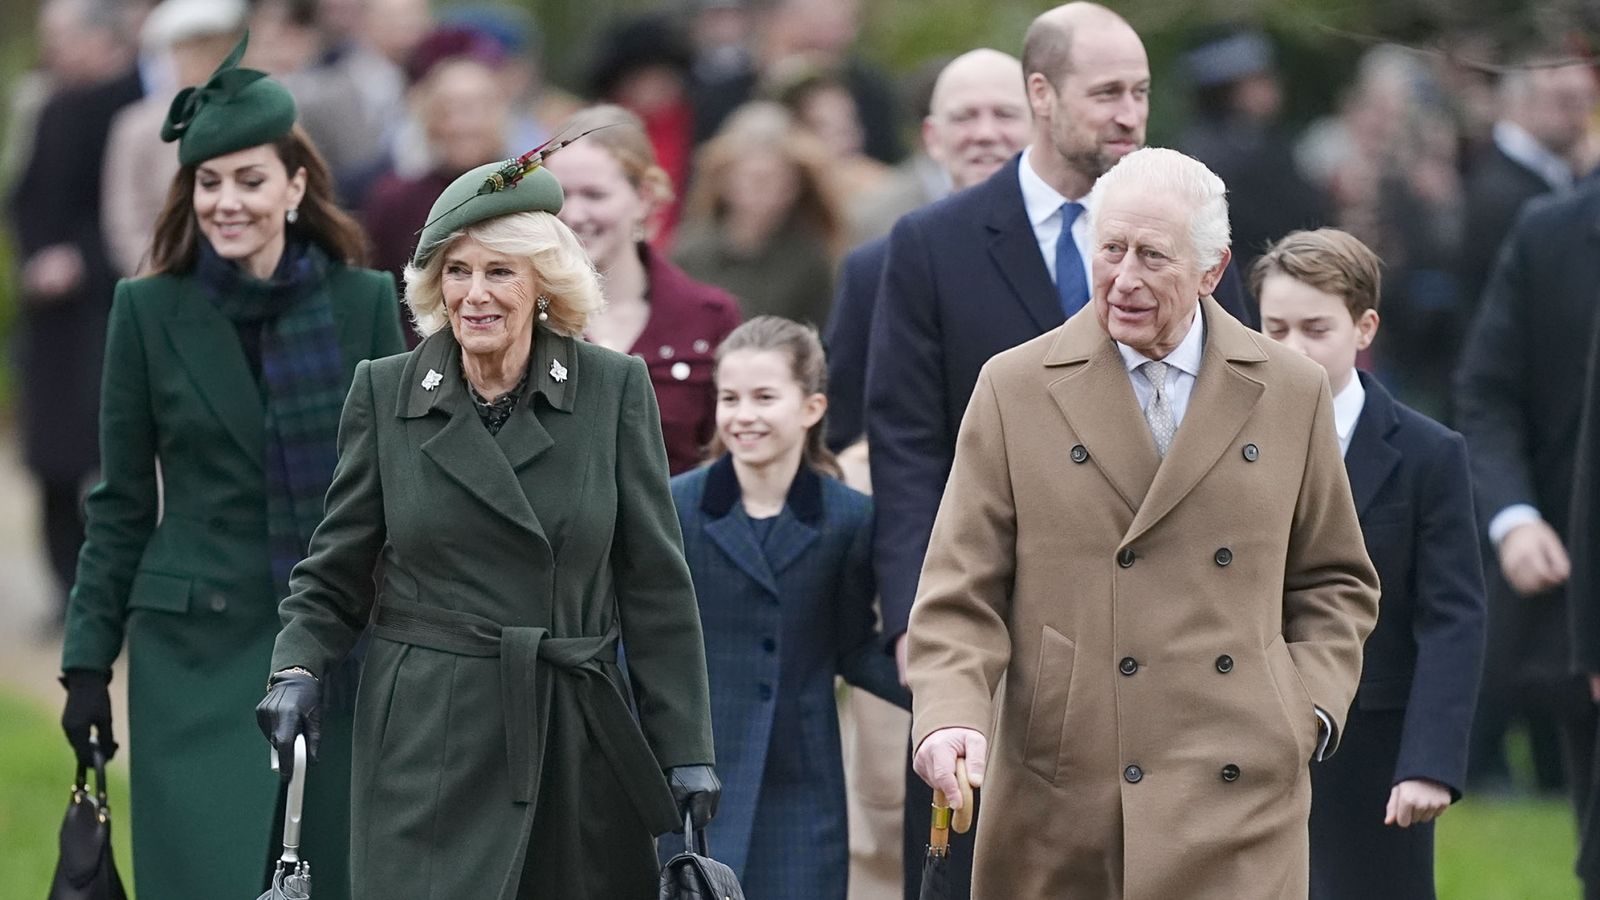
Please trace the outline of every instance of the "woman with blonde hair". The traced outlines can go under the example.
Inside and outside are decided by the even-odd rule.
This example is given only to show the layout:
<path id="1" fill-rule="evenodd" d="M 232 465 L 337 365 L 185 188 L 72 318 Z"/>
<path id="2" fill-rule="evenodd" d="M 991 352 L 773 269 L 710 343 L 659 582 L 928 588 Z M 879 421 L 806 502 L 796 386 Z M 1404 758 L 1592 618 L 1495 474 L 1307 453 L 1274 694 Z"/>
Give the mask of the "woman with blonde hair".
<path id="1" fill-rule="evenodd" d="M 269 693 L 256 710 L 262 729 L 282 754 L 301 733 L 314 746 L 320 732 L 321 678 L 370 620 L 374 625 L 355 715 L 351 866 L 358 898 L 645 900 L 658 884 L 653 837 L 711 819 L 720 789 L 714 774 L 704 651 L 694 593 L 670 494 L 656 402 L 643 361 L 580 340 L 601 299 L 599 280 L 576 235 L 558 220 L 562 188 L 533 155 L 465 172 L 436 201 L 406 273 L 406 300 L 424 340 L 411 354 L 359 366 L 342 418 L 340 460 L 308 559 L 296 569 L 272 663 Z M 617 663 L 625 642 L 627 672 Z"/>
<path id="2" fill-rule="evenodd" d="M 562 185 L 566 197 L 559 218 L 576 232 L 604 280 L 606 299 L 604 314 L 591 317 L 585 331 L 588 339 L 612 350 L 641 356 L 646 362 L 659 405 L 670 470 L 674 475 L 697 465 L 714 432 L 715 408 L 712 374 L 715 349 L 740 322 L 739 304 L 724 290 L 691 279 L 650 243 L 672 193 L 670 178 L 658 164 L 643 123 L 634 114 L 618 106 L 602 105 L 581 112 L 564 126 L 563 133 L 587 135 L 551 159 L 549 168 Z"/>
<path id="3" fill-rule="evenodd" d="M 698 155 L 695 181 L 688 197 L 685 224 L 680 230 L 674 260 L 693 277 L 718 285 L 738 296 L 745 316 L 777 315 L 821 328 L 826 322 L 833 292 L 833 271 L 844 240 L 845 219 L 829 167 L 827 151 L 810 133 L 798 127 L 781 105 L 754 102 L 738 110 Z"/>

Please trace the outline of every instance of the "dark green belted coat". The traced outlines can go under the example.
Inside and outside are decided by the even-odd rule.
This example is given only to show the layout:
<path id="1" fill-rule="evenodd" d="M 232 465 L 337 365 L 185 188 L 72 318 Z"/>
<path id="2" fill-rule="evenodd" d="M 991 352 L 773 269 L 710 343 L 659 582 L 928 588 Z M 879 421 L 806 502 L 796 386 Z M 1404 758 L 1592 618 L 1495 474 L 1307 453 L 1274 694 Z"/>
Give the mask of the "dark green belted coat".
<path id="1" fill-rule="evenodd" d="M 88 498 L 86 531 L 65 632 L 63 668 L 107 670 L 127 644 L 132 834 L 136 891 L 144 899 L 255 897 L 279 837 L 273 830 L 279 780 L 268 768 L 268 747 L 253 717 L 279 622 L 268 553 L 264 407 L 234 325 L 214 307 L 193 275 L 162 275 L 119 283 L 110 315 L 100 416 L 102 480 Z M 304 853 L 315 864 L 318 900 L 346 897 L 350 713 L 329 717 L 319 763 L 308 782 Z M 404 350 L 392 279 L 386 274 L 332 264 L 325 281 L 348 379 L 359 361 Z"/>
<path id="2" fill-rule="evenodd" d="M 538 328 L 525 396 L 496 436 L 485 429 L 461 377 L 460 348 L 447 328 L 429 337 L 409 356 L 359 366 L 340 429 L 340 460 L 310 555 L 294 572 L 272 667 L 305 666 L 318 674 L 348 649 L 361 622 L 376 621 L 357 703 L 354 741 L 352 867 L 355 896 L 369 900 L 512 900 L 519 897 L 612 900 L 653 898 L 657 876 L 652 837 L 680 826 L 662 769 L 712 761 L 708 689 L 698 611 L 671 496 L 657 408 L 644 362 Z M 374 611 L 373 563 L 381 559 L 383 576 Z M 619 641 L 626 645 L 627 676 L 617 664 Z"/>

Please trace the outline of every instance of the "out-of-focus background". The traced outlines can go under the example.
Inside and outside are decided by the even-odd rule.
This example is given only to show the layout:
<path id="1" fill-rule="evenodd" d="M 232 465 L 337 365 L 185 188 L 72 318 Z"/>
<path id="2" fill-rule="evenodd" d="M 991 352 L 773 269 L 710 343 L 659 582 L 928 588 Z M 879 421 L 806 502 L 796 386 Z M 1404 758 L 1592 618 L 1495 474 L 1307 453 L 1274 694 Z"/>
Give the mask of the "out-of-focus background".
<path id="1" fill-rule="evenodd" d="M 697 164 L 697 153 L 743 102 L 774 100 L 820 140 L 839 227 L 817 241 L 832 263 L 849 247 L 881 234 L 886 197 L 919 177 L 919 128 L 937 68 L 955 55 L 983 45 L 1020 56 L 1022 32 L 1048 4 L 995 0 L 537 0 L 519 3 L 455 3 L 420 0 L 255 0 L 244 13 L 253 37 L 248 63 L 272 71 L 295 91 L 305 124 L 332 164 L 343 203 L 367 224 L 379 268 L 402 266 L 428 204 L 452 174 L 546 140 L 573 111 L 594 100 L 617 102 L 640 114 L 681 201 L 663 211 L 653 242 L 689 265 L 712 222 L 694 208 L 698 191 L 715 207 L 741 185 Z M 1495 211 L 1496 122 L 1513 120 L 1584 174 L 1600 159 L 1592 62 L 1600 34 L 1600 4 L 1590 0 L 1208 0 L 1129 0 L 1112 4 L 1142 35 L 1154 73 L 1149 144 L 1185 148 L 1224 175 L 1233 194 L 1236 249 L 1244 262 L 1287 229 L 1322 222 L 1351 229 L 1385 257 L 1384 333 L 1367 363 L 1410 405 L 1449 421 L 1448 373 L 1509 214 Z M 60 709 L 58 608 L 63 588 L 41 524 L 48 499 L 24 460 L 15 403 L 18 391 L 51 392 L 19 371 L 17 229 L 46 215 L 96 223 L 103 233 L 110 276 L 137 272 L 145 239 L 139 214 L 161 201 L 170 172 L 142 166 L 165 107 L 155 104 L 82 157 L 105 164 L 99 211 L 81 207 L 80 180 L 100 180 L 92 164 L 58 166 L 35 208 L 8 201 L 10 230 L 0 244 L 0 900 L 45 895 L 72 759 L 55 721 Z M 104 0 L 0 1 L 0 195 L 12 197 L 35 146 L 39 111 L 52 94 L 106 82 L 137 66 L 152 98 L 205 76 L 228 44 L 196 42 L 192 21 L 165 36 L 191 46 L 189 56 L 158 52 L 164 36 L 142 26 L 153 3 L 128 0 L 126 22 L 103 22 Z M 1438 826 L 1441 897 L 1519 900 L 1574 897 L 1574 827 L 1548 734 L 1519 722 L 1478 788 Z M 122 761 L 113 793 L 122 865 L 129 868 Z M 815 285 L 820 319 L 832 287 Z M 717 282 L 711 265 L 693 274 Z"/>

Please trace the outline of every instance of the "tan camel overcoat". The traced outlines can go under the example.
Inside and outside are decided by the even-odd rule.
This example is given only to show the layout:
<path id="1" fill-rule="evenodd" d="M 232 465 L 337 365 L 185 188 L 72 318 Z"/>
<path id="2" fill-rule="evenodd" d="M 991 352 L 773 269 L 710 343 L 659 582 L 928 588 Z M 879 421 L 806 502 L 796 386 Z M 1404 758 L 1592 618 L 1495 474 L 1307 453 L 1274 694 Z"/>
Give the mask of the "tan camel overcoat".
<path id="1" fill-rule="evenodd" d="M 1377 620 L 1378 580 L 1366 554 L 1337 442 L 1327 381 L 1319 366 L 1249 330 L 1206 298 L 1204 354 L 1189 404 L 1166 459 L 1161 461 L 1118 351 L 1088 308 L 1059 328 L 990 360 L 980 376 L 960 431 L 955 461 L 931 540 L 909 628 L 915 741 L 942 727 L 961 726 L 984 732 L 991 744 L 973 877 L 976 900 L 1043 898 L 1155 900 L 1304 900 L 1308 889 L 1309 763 L 1319 744 L 1318 707 L 1340 727 L 1360 678 L 1362 642 Z"/>

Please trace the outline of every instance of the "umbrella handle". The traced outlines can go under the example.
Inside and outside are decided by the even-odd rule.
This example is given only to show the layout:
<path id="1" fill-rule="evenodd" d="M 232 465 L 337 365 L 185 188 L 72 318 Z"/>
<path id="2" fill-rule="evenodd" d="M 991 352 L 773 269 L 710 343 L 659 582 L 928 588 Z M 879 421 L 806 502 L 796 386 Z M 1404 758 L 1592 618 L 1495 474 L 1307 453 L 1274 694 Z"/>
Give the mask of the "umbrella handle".
<path id="1" fill-rule="evenodd" d="M 283 853 L 279 861 L 291 864 L 298 862 L 307 761 L 306 739 L 303 733 L 295 737 L 293 768 L 287 790 L 283 832 Z M 274 772 L 278 772 L 282 764 L 274 747 L 271 752 L 271 766 Z"/>
<path id="2" fill-rule="evenodd" d="M 962 803 L 961 808 L 953 812 L 951 826 L 956 833 L 964 834 L 970 831 L 973 825 L 975 804 L 974 791 L 970 782 L 965 757 L 959 757 L 956 762 L 956 775 L 961 794 Z"/>
<path id="3" fill-rule="evenodd" d="M 958 757 L 956 763 L 956 775 L 962 798 L 962 809 L 951 811 L 947 795 L 940 789 L 934 788 L 932 818 L 929 846 L 937 855 L 944 855 L 947 850 L 950 830 L 954 829 L 958 833 L 967 833 L 972 827 L 974 811 L 974 793 L 969 778 L 965 758 Z"/>

